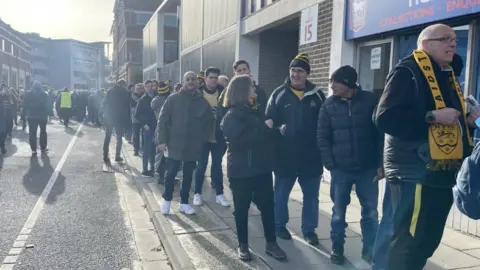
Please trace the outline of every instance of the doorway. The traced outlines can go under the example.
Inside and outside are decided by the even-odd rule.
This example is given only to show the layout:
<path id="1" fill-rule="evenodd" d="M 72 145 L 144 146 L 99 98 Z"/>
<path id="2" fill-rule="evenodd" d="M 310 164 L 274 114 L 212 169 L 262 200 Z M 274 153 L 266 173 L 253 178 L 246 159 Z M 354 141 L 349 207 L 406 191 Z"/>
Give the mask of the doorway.
<path id="1" fill-rule="evenodd" d="M 384 40 L 372 41 L 359 44 L 357 47 L 357 69 L 359 77 L 358 82 L 363 90 L 373 92 L 379 100 L 385 86 L 385 80 L 392 66 L 393 39 L 386 39 Z"/>

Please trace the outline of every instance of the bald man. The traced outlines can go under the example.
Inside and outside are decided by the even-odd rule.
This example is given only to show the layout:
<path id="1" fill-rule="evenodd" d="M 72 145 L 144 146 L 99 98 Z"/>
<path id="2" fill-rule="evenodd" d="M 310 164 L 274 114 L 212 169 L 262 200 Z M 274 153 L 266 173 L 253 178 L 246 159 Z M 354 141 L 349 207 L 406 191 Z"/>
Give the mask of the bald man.
<path id="1" fill-rule="evenodd" d="M 453 202 L 452 188 L 455 183 L 455 175 L 460 167 L 462 160 L 470 154 L 472 143 L 471 139 L 472 129 L 476 127 L 473 121 L 480 116 L 476 114 L 467 114 L 461 90 L 455 74 L 450 65 L 455 54 L 457 42 L 455 31 L 447 25 L 435 24 L 424 29 L 419 36 L 416 49 L 411 55 L 402 60 L 390 73 L 374 119 L 379 130 L 385 133 L 384 164 L 385 176 L 389 183 L 393 210 L 393 237 L 391 238 L 385 268 L 374 265 L 373 269 L 406 270 L 421 270 L 425 266 L 427 259 L 433 255 L 441 240 L 446 220 Z"/>
<path id="2" fill-rule="evenodd" d="M 193 172 L 196 167 L 196 162 L 201 159 L 203 147 L 207 142 L 213 129 L 213 125 L 214 121 L 210 106 L 198 89 L 198 81 L 195 72 L 186 72 L 183 78 L 183 86 L 180 91 L 172 94 L 167 98 L 160 112 L 157 125 L 156 134 L 156 142 L 158 151 L 163 152 L 166 157 L 166 164 L 164 202 L 161 209 L 162 213 L 166 215 L 170 213 L 170 204 L 173 196 L 175 177 L 183 161 L 183 179 L 180 193 L 181 199 L 179 212 L 189 215 L 194 214 L 195 210 L 189 205 L 189 192 L 191 187 Z"/>

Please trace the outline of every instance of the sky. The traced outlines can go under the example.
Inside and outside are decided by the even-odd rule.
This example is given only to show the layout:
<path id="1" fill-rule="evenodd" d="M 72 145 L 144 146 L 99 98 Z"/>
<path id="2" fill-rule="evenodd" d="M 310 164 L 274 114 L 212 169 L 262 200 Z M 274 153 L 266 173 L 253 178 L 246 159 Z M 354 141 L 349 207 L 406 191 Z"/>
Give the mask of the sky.
<path id="1" fill-rule="evenodd" d="M 110 31 L 113 19 L 113 7 L 115 0 L 0 0 L 0 18 L 17 30 L 21 32 L 35 32 L 44 37 L 51 38 L 71 38 L 87 42 L 104 41 L 111 41 Z"/>

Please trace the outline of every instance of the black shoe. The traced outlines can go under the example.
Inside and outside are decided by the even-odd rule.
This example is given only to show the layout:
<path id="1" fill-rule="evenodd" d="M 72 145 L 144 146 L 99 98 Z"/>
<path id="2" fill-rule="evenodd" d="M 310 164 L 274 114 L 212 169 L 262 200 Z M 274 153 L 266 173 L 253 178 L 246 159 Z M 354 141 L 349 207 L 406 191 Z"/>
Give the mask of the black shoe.
<path id="1" fill-rule="evenodd" d="M 314 232 L 309 232 L 304 235 L 304 238 L 309 245 L 315 246 L 319 245 L 319 240 L 317 234 Z"/>
<path id="2" fill-rule="evenodd" d="M 240 244 L 238 248 L 237 249 L 238 255 L 240 260 L 245 261 L 249 261 L 253 258 L 251 258 L 251 253 L 250 253 L 248 245 L 244 244 Z"/>
<path id="3" fill-rule="evenodd" d="M 373 249 L 371 248 L 363 247 L 362 249 L 362 253 L 361 258 L 366 262 L 370 264 L 372 263 L 373 255 Z"/>
<path id="4" fill-rule="evenodd" d="M 152 172 L 150 171 L 143 171 L 142 174 L 142 176 L 149 177 L 153 177 L 154 176 Z"/>
<path id="5" fill-rule="evenodd" d="M 134 156 L 139 156 L 139 152 L 137 151 L 135 151 L 134 154 Z"/>
<path id="6" fill-rule="evenodd" d="M 276 242 L 272 243 L 267 243 L 265 253 L 266 251 L 266 254 L 280 261 L 282 261 L 287 260 L 287 256 L 285 252 L 280 248 Z"/>
<path id="7" fill-rule="evenodd" d="M 345 259 L 344 254 L 344 249 L 343 245 L 333 245 L 332 250 L 330 257 L 332 263 L 338 265 L 343 265 Z"/>
<path id="8" fill-rule="evenodd" d="M 37 151 L 32 151 L 32 156 L 37 156 Z"/>
<path id="9" fill-rule="evenodd" d="M 276 229 L 276 233 L 277 237 L 278 237 L 285 240 L 291 240 L 292 238 L 291 234 L 286 227 L 280 227 Z"/>
<path id="10" fill-rule="evenodd" d="M 115 159 L 116 162 L 123 162 L 124 160 L 122 157 L 118 156 L 116 156 Z"/>

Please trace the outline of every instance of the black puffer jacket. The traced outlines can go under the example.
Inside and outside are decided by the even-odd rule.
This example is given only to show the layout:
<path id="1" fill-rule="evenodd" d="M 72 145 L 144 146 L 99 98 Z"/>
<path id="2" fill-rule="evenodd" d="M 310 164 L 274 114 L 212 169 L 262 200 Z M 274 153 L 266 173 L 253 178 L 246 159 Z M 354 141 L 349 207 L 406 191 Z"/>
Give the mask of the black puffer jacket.
<path id="1" fill-rule="evenodd" d="M 377 130 L 372 120 L 372 115 L 376 106 L 376 99 L 373 93 L 364 91 L 357 89 L 353 98 L 349 100 L 334 96 L 329 97 L 324 104 L 321 109 L 318 120 L 317 139 L 323 163 L 325 167 L 329 170 L 355 171 L 374 168 L 381 168 L 382 162 L 383 138 Z"/>
<path id="2" fill-rule="evenodd" d="M 266 115 L 267 119 L 272 119 L 276 128 L 286 124 L 286 131 L 284 135 L 277 136 L 276 143 L 277 154 L 276 159 L 277 163 L 275 173 L 280 176 L 285 177 L 303 176 L 304 177 L 319 177 L 323 172 L 323 167 L 321 159 L 320 152 L 316 146 L 317 121 L 319 112 L 322 105 L 325 100 L 325 96 L 320 88 L 308 81 L 307 82 L 304 95 L 301 101 L 291 90 L 289 78 L 285 84 L 274 90 L 268 102 L 266 110 Z"/>
<path id="3" fill-rule="evenodd" d="M 245 178 L 252 177 L 272 172 L 274 168 L 274 149 L 273 138 L 275 133 L 278 133 L 278 129 L 270 129 L 257 115 L 256 110 L 246 106 L 235 106 L 230 108 L 221 122 L 221 128 L 226 139 L 228 147 L 227 154 L 227 174 L 229 178 Z"/>

